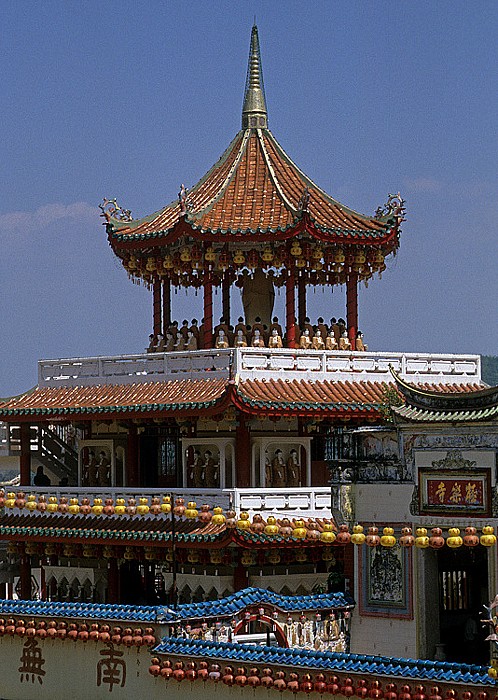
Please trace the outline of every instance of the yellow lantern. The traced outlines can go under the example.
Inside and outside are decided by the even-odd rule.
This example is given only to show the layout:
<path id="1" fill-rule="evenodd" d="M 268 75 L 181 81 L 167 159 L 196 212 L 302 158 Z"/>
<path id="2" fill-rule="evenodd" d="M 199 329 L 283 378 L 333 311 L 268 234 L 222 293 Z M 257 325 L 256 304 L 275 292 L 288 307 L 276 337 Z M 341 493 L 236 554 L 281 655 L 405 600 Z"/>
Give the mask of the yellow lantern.
<path id="1" fill-rule="evenodd" d="M 365 537 L 364 530 L 363 526 L 358 524 L 353 527 L 353 533 L 351 536 L 351 542 L 356 545 L 363 545 L 365 541 Z"/>
<path id="2" fill-rule="evenodd" d="M 217 506 L 213 508 L 213 516 L 211 520 L 212 523 L 217 525 L 221 525 L 225 523 L 226 519 L 224 515 L 223 514 L 223 510 L 221 507 Z"/>
<path id="3" fill-rule="evenodd" d="M 344 264 L 346 258 L 344 252 L 342 248 L 338 248 L 334 255 L 334 262 L 337 264 Z"/>
<path id="4" fill-rule="evenodd" d="M 263 251 L 263 252 L 261 256 L 263 261 L 266 262 L 272 262 L 273 258 L 274 258 L 272 250 L 270 246 L 266 246 Z"/>
<path id="5" fill-rule="evenodd" d="M 249 520 L 249 513 L 247 512 L 242 512 L 241 511 L 239 520 L 237 520 L 237 528 L 243 530 L 249 530 L 251 524 Z"/>
<path id="6" fill-rule="evenodd" d="M 74 497 L 70 499 L 68 509 L 69 513 L 73 514 L 74 515 L 79 514 L 79 504 L 78 499 Z"/>
<path id="7" fill-rule="evenodd" d="M 209 246 L 206 250 L 204 257 L 205 261 L 209 263 L 214 263 L 216 259 L 216 255 L 212 246 Z"/>
<path id="8" fill-rule="evenodd" d="M 209 555 L 210 553 L 210 562 L 215 565 L 217 565 L 221 564 L 223 560 L 223 556 L 221 550 L 217 549 L 213 549 L 215 550 L 210 550 Z"/>
<path id="9" fill-rule="evenodd" d="M 301 269 L 305 267 L 306 265 L 306 261 L 304 257 L 297 257 L 295 263 L 296 267 Z"/>
<path id="10" fill-rule="evenodd" d="M 446 541 L 447 545 L 451 548 L 460 548 L 463 544 L 463 540 L 460 535 L 460 528 L 450 528 L 448 531 L 448 536 Z"/>
<path id="11" fill-rule="evenodd" d="M 316 261 L 318 261 L 322 259 L 323 255 L 323 251 L 321 247 L 320 246 L 316 246 L 312 251 L 312 258 Z"/>
<path id="12" fill-rule="evenodd" d="M 279 550 L 270 550 L 269 554 L 268 555 L 268 562 L 273 565 L 280 563 L 281 559 L 280 553 Z"/>
<path id="13" fill-rule="evenodd" d="M 323 551 L 322 552 L 322 560 L 326 562 L 335 562 L 335 558 L 331 547 L 324 547 Z"/>
<path id="14" fill-rule="evenodd" d="M 126 512 L 126 503 L 124 498 L 118 498 L 116 499 L 115 510 L 115 514 L 118 515 L 124 515 Z"/>
<path id="15" fill-rule="evenodd" d="M 93 505 L 91 509 L 93 514 L 96 515 L 101 515 L 103 511 L 103 502 L 101 498 L 95 498 L 94 501 Z"/>
<path id="16" fill-rule="evenodd" d="M 295 240 L 292 244 L 290 251 L 290 254 L 295 257 L 298 257 L 302 255 L 302 249 L 299 243 L 299 241 Z"/>
<path id="17" fill-rule="evenodd" d="M 376 253 L 374 260 L 375 263 L 379 264 L 383 264 L 384 262 L 384 256 L 381 250 L 378 250 Z"/>
<path id="18" fill-rule="evenodd" d="M 137 259 L 135 255 L 131 255 L 125 266 L 129 271 L 133 271 L 137 269 Z"/>
<path id="19" fill-rule="evenodd" d="M 48 513 L 53 513 L 57 512 L 58 508 L 58 502 L 57 497 L 53 496 L 50 496 L 48 500 L 47 509 Z"/>
<path id="20" fill-rule="evenodd" d="M 251 566 L 255 564 L 256 562 L 256 558 L 255 553 L 251 550 L 245 550 L 242 555 L 241 560 L 242 565 L 245 566 Z"/>
<path id="21" fill-rule="evenodd" d="M 196 507 L 196 502 L 188 502 L 188 504 L 184 514 L 187 519 L 196 519 L 198 515 L 198 511 Z"/>
<path id="22" fill-rule="evenodd" d="M 148 499 L 145 497 L 140 497 L 139 500 L 139 504 L 137 507 L 137 511 L 140 515 L 144 515 L 148 514 L 150 509 L 148 503 Z"/>
<path id="23" fill-rule="evenodd" d="M 5 507 L 11 509 L 15 507 L 15 502 L 16 498 L 15 493 L 11 492 L 9 492 L 8 494 L 7 492 L 7 497 L 5 500 Z"/>
<path id="24" fill-rule="evenodd" d="M 29 494 L 27 497 L 26 507 L 29 511 L 33 511 L 37 509 L 36 496 L 33 494 Z"/>
<path id="25" fill-rule="evenodd" d="M 306 537 L 307 531 L 304 525 L 304 521 L 300 520 L 296 520 L 295 523 L 292 533 L 292 537 L 295 539 L 305 539 Z"/>
<path id="26" fill-rule="evenodd" d="M 146 270 L 151 273 L 155 271 L 157 269 L 157 265 L 155 260 L 152 256 L 147 258 L 146 266 Z"/>
<path id="27" fill-rule="evenodd" d="M 482 529 L 482 534 L 480 538 L 480 542 L 483 546 L 488 547 L 494 546 L 496 543 L 496 537 L 494 533 L 494 528 L 491 526 L 484 526 Z"/>
<path id="28" fill-rule="evenodd" d="M 333 529 L 333 525 L 330 523 L 323 523 L 323 530 L 320 535 L 320 540 L 326 544 L 331 544 L 336 540 L 336 535 Z"/>
<path id="29" fill-rule="evenodd" d="M 187 246 L 186 246 L 181 249 L 180 256 L 180 260 L 183 262 L 191 262 L 192 258 L 190 250 Z"/>
<path id="30" fill-rule="evenodd" d="M 238 265 L 243 265 L 245 262 L 245 257 L 241 250 L 237 250 L 234 255 L 233 260 L 234 263 Z"/>
<path id="31" fill-rule="evenodd" d="M 273 516 L 269 516 L 267 520 L 267 523 L 264 529 L 264 533 L 269 536 L 276 535 L 279 533 L 279 527 L 277 523 L 276 518 Z"/>
<path id="32" fill-rule="evenodd" d="M 417 548 L 422 549 L 429 547 L 429 538 L 427 535 L 427 528 L 417 528 L 416 530 L 415 545 Z"/>
<path id="33" fill-rule="evenodd" d="M 171 497 L 169 496 L 164 496 L 162 499 L 161 508 L 161 512 L 167 514 L 171 513 Z"/>
<path id="34" fill-rule="evenodd" d="M 164 257 L 163 264 L 163 268 L 167 270 L 171 270 L 174 266 L 173 259 L 171 255 L 167 255 Z"/>
<path id="35" fill-rule="evenodd" d="M 383 534 L 380 539 L 381 546 L 389 548 L 393 547 L 396 543 L 396 539 L 394 535 L 394 529 L 390 527 L 385 527 L 383 530 Z"/>
<path id="36" fill-rule="evenodd" d="M 307 561 L 307 554 L 305 549 L 297 549 L 295 553 L 295 561 L 299 563 L 303 563 Z"/>

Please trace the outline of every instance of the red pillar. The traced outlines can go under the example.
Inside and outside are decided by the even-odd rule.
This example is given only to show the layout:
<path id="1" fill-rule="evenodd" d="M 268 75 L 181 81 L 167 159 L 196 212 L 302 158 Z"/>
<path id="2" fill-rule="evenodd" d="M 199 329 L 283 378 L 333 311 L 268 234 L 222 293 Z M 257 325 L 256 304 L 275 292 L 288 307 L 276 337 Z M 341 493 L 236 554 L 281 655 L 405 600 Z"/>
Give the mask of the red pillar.
<path id="1" fill-rule="evenodd" d="M 299 277 L 298 282 L 298 321 L 300 329 L 304 328 L 305 319 L 307 315 L 306 292 L 306 285 L 304 277 Z"/>
<path id="2" fill-rule="evenodd" d="M 168 328 L 171 324 L 171 282 L 169 279 L 165 279 L 162 284 L 162 303 L 163 307 L 162 310 L 163 316 L 162 321 L 163 335 L 165 336 Z"/>
<path id="3" fill-rule="evenodd" d="M 222 282 L 222 315 L 227 325 L 230 325 L 230 281 L 229 276 L 227 271 L 225 271 Z"/>
<path id="4" fill-rule="evenodd" d="M 108 564 L 108 575 L 107 598 L 107 604 L 117 604 L 119 601 L 119 572 L 116 558 L 110 558 Z"/>
<path id="5" fill-rule="evenodd" d="M 205 349 L 211 348 L 213 343 L 213 308 L 212 285 L 211 275 L 207 274 L 204 284 L 204 311 L 203 334 L 203 345 Z"/>
<path id="6" fill-rule="evenodd" d="M 139 474 L 138 451 L 138 440 L 137 427 L 135 423 L 130 423 L 128 426 L 127 447 L 126 460 L 126 486 L 131 487 L 137 487 L 139 484 Z"/>
<path id="7" fill-rule="evenodd" d="M 156 280 L 153 284 L 153 333 L 156 335 L 161 333 L 161 282 Z"/>
<path id="8" fill-rule="evenodd" d="M 286 328 L 287 346 L 290 348 L 296 348 L 295 327 L 295 319 L 296 315 L 295 302 L 295 277 L 294 270 L 288 270 L 288 275 L 286 281 Z"/>
<path id="9" fill-rule="evenodd" d="M 247 488 L 251 486 L 251 460 L 250 437 L 250 432 L 244 414 L 238 412 L 235 439 L 235 454 L 236 476 L 236 486 L 240 488 Z"/>
<path id="10" fill-rule="evenodd" d="M 358 283 L 357 274 L 351 273 L 347 279 L 347 286 L 346 293 L 347 297 L 346 302 L 346 308 L 347 316 L 346 320 L 348 329 L 348 334 L 352 349 L 355 350 L 356 335 L 358 328 Z"/>
<path id="11" fill-rule="evenodd" d="M 31 461 L 30 438 L 31 425 L 27 423 L 20 423 L 20 486 L 29 486 L 31 483 Z"/>
<path id="12" fill-rule="evenodd" d="M 248 573 L 248 569 L 239 562 L 234 570 L 234 578 L 233 582 L 234 592 L 241 590 L 248 587 L 248 579 L 249 581 Z"/>
<path id="13" fill-rule="evenodd" d="M 31 566 L 30 555 L 22 554 L 20 561 L 20 596 L 22 600 L 31 600 Z"/>

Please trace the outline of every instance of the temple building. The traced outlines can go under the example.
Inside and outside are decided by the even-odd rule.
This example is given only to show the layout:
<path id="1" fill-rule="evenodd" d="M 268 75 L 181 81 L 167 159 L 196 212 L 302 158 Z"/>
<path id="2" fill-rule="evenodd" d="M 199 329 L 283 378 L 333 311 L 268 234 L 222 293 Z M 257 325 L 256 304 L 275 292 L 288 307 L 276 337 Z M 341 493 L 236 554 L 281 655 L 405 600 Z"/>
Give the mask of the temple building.
<path id="1" fill-rule="evenodd" d="M 481 381 L 480 356 L 368 350 L 359 327 L 358 285 L 383 272 L 399 245 L 405 205 L 400 194 L 390 195 L 373 216 L 358 214 L 323 191 L 300 170 L 269 131 L 257 27 L 252 28 L 241 128 L 219 160 L 191 189 L 181 185 L 178 196 L 157 212 L 137 220 L 114 199 L 104 199 L 101 209 L 109 244 L 130 278 L 152 290 L 152 329 L 146 353 L 39 361 L 36 389 L 0 402 L 5 458 L 18 460 L 20 479 L 0 492 L 0 590 L 0 675 L 7 700 L 52 697 L 64 679 L 57 650 L 69 649 L 77 698 L 93 694 L 205 697 L 205 684 L 217 683 L 216 694 L 231 695 L 235 685 L 263 695 L 268 690 L 403 700 L 488 699 L 490 650 L 477 615 L 497 591 L 496 560 L 498 392 Z M 203 319 L 174 319 L 173 291 L 202 292 Z M 309 287 L 325 288 L 322 316 L 310 320 L 306 302 Z M 346 308 L 331 310 L 331 293 L 338 286 L 346 289 Z M 285 293 L 285 319 L 274 316 L 275 289 Z M 234 319 L 232 297 L 241 290 L 244 315 Z"/>

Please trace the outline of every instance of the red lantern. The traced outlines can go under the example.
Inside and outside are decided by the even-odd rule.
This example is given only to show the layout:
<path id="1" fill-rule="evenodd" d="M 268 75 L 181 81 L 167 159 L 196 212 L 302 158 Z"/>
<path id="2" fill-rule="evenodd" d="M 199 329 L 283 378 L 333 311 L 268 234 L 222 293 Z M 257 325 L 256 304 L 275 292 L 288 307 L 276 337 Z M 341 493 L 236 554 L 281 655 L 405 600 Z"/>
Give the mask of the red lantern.
<path id="1" fill-rule="evenodd" d="M 223 683 L 224 683 L 229 686 L 232 686 L 234 681 L 233 671 L 233 667 L 228 666 L 224 668 L 224 673 L 222 679 Z"/>
<path id="2" fill-rule="evenodd" d="M 314 684 L 314 690 L 319 693 L 322 694 L 326 691 L 327 687 L 324 674 L 321 673 L 316 676 Z"/>
<path id="3" fill-rule="evenodd" d="M 448 689 L 446 692 L 446 696 L 447 700 L 456 700 L 458 696 L 457 695 L 456 691 L 452 689 Z"/>
<path id="4" fill-rule="evenodd" d="M 140 628 L 136 628 L 133 633 L 133 642 L 134 646 L 138 646 L 136 647 L 142 646 L 143 642 L 142 630 Z"/>
<path id="5" fill-rule="evenodd" d="M 220 667 L 218 664 L 212 664 L 210 668 L 209 677 L 209 679 L 215 682 L 219 682 L 221 676 Z"/>
<path id="6" fill-rule="evenodd" d="M 25 624 L 23 620 L 19 620 L 15 629 L 15 632 L 18 636 L 23 637 L 25 636 L 26 628 Z"/>
<path id="7" fill-rule="evenodd" d="M 110 631 L 110 627 L 107 625 L 102 625 L 102 627 L 100 633 L 100 641 L 104 643 L 105 643 L 109 642 L 111 638 Z"/>
<path id="8" fill-rule="evenodd" d="M 414 691 L 413 700 L 427 700 L 427 696 L 425 693 L 425 687 L 422 685 L 416 685 Z"/>
<path id="9" fill-rule="evenodd" d="M 95 623 L 91 625 L 90 630 L 88 637 L 90 641 L 98 641 L 100 637 L 99 626 L 99 625 Z"/>
<path id="10" fill-rule="evenodd" d="M 415 539 L 412 533 L 412 529 L 409 527 L 404 527 L 401 531 L 401 535 L 399 539 L 399 542 L 402 547 L 411 547 L 415 544 Z"/>
<path id="11" fill-rule="evenodd" d="M 45 639 L 47 637 L 46 624 L 44 621 L 40 621 L 37 626 L 36 635 L 38 637 L 41 639 Z"/>
<path id="12" fill-rule="evenodd" d="M 294 673 L 290 673 L 289 680 L 287 684 L 287 689 L 295 694 L 299 691 L 299 685 L 298 674 Z"/>
<path id="13" fill-rule="evenodd" d="M 188 680 L 192 682 L 193 681 L 197 678 L 196 666 L 195 662 L 191 661 L 189 661 L 186 665 L 186 671 L 185 676 Z"/>
<path id="14" fill-rule="evenodd" d="M 125 646 L 129 647 L 133 645 L 133 639 L 132 632 L 131 628 L 125 628 L 121 641 Z"/>
<path id="15" fill-rule="evenodd" d="M 111 638 L 111 641 L 115 644 L 119 645 L 121 643 L 122 639 L 122 628 L 120 627 L 114 627 L 113 630 L 113 634 Z"/>
<path id="16" fill-rule="evenodd" d="M 386 686 L 386 691 L 384 695 L 385 700 L 397 700 L 396 684 L 392 683 L 388 683 Z"/>
<path id="17" fill-rule="evenodd" d="M 260 685 L 259 671 L 258 669 L 254 667 L 250 669 L 249 675 L 247 678 L 247 684 L 252 687 L 256 687 Z"/>
<path id="18" fill-rule="evenodd" d="M 26 627 L 26 631 L 25 633 L 27 638 L 33 638 L 36 634 L 36 629 L 34 620 L 28 622 Z"/>
<path id="19" fill-rule="evenodd" d="M 156 643 L 156 639 L 153 633 L 153 628 L 145 628 L 145 633 L 143 637 L 143 644 L 146 646 L 151 646 L 155 644 Z"/>
<path id="20" fill-rule="evenodd" d="M 333 675 L 329 677 L 327 687 L 327 692 L 330 694 L 335 695 L 339 694 L 340 690 L 339 681 L 338 677 L 334 675 Z"/>
<path id="21" fill-rule="evenodd" d="M 373 699 L 374 700 L 379 700 L 382 696 L 383 698 L 383 693 L 381 685 L 379 681 L 376 680 L 372 681 L 371 686 L 369 693 L 369 697 Z"/>
<path id="22" fill-rule="evenodd" d="M 47 635 L 50 639 L 54 639 L 57 635 L 57 628 L 56 630 L 57 625 L 55 621 L 50 621 L 47 626 Z"/>
<path id="23" fill-rule="evenodd" d="M 85 623 L 80 626 L 80 630 L 78 634 L 78 639 L 79 639 L 84 642 L 87 642 L 89 637 L 88 627 Z"/>
<path id="24" fill-rule="evenodd" d="M 261 685 L 268 688 L 272 686 L 273 684 L 272 670 L 268 668 L 264 668 L 262 674 L 261 681 Z"/>
<path id="25" fill-rule="evenodd" d="M 349 677 L 345 679 L 344 684 L 340 689 L 341 694 L 348 698 L 354 695 L 355 691 L 353 685 L 353 680 Z"/>
<path id="26" fill-rule="evenodd" d="M 286 689 L 287 685 L 286 681 L 285 680 L 285 673 L 282 671 L 277 671 L 275 675 L 276 675 L 276 677 L 274 681 L 274 688 L 282 692 Z"/>
<path id="27" fill-rule="evenodd" d="M 149 673 L 155 677 L 159 676 L 159 675 L 161 671 L 160 663 L 158 658 L 154 657 L 151 661 L 151 665 L 149 667 Z"/>
<path id="28" fill-rule="evenodd" d="M 302 677 L 302 679 L 299 685 L 301 691 L 302 691 L 308 694 L 313 690 L 312 676 L 308 673 L 305 673 Z"/>
<path id="29" fill-rule="evenodd" d="M 78 629 L 76 624 L 72 623 L 69 625 L 69 629 L 67 637 L 72 641 L 76 641 L 78 637 Z"/>
<path id="30" fill-rule="evenodd" d="M 433 686 L 430 690 L 429 700 L 442 700 L 441 691 L 441 689 L 437 686 Z"/>
<path id="31" fill-rule="evenodd" d="M 368 695 L 368 691 L 367 682 L 364 680 L 359 679 L 357 683 L 357 686 L 355 690 L 355 694 L 360 698 L 366 698 Z"/>
<path id="32" fill-rule="evenodd" d="M 399 700 L 412 700 L 411 692 L 411 688 L 407 685 L 403 685 L 399 694 Z"/>
<path id="33" fill-rule="evenodd" d="M 465 534 L 463 538 L 463 544 L 469 547 L 476 547 L 479 543 L 479 538 L 477 535 L 477 531 L 475 527 L 470 526 L 465 528 Z"/>
<path id="34" fill-rule="evenodd" d="M 245 686 L 247 682 L 247 677 L 245 668 L 241 667 L 237 669 L 237 674 L 235 677 L 235 684 L 241 687 Z"/>
<path id="35" fill-rule="evenodd" d="M 171 662 L 172 661 L 166 660 L 164 661 L 163 661 L 160 673 L 161 673 L 161 677 L 166 678 L 164 679 L 169 680 L 173 673 L 173 670 Z"/>
<path id="36" fill-rule="evenodd" d="M 351 535 L 349 532 L 348 526 L 345 524 L 339 526 L 339 531 L 336 538 L 335 542 L 342 546 L 349 544 L 351 540 Z"/>
<path id="37" fill-rule="evenodd" d="M 462 694 L 462 700 L 473 700 L 473 693 L 470 691 L 464 691 Z"/>
<path id="38" fill-rule="evenodd" d="M 199 668 L 197 672 L 197 674 L 198 678 L 204 682 L 207 680 L 209 675 L 208 666 L 207 662 L 203 661 L 199 662 Z"/>
<path id="39" fill-rule="evenodd" d="M 365 542 L 369 547 L 377 547 L 380 543 L 380 537 L 378 534 L 378 528 L 374 526 L 368 528 L 368 533 L 366 537 Z"/>
<path id="40" fill-rule="evenodd" d="M 439 549 L 445 546 L 445 541 L 443 535 L 442 537 L 442 532 L 441 528 L 436 527 L 431 530 L 432 535 L 429 539 L 429 546 L 435 549 Z"/>
<path id="41" fill-rule="evenodd" d="M 185 676 L 185 672 L 183 668 L 183 662 L 179 662 L 175 663 L 175 667 L 172 675 L 174 679 L 178 682 L 180 682 L 184 680 Z"/>

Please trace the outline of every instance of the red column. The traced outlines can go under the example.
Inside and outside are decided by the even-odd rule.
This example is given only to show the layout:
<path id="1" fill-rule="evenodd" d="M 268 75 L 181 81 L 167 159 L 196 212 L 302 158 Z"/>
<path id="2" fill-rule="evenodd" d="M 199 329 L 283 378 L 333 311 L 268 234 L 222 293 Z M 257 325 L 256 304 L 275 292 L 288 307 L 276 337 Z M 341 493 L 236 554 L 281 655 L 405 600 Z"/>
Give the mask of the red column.
<path id="1" fill-rule="evenodd" d="M 163 307 L 162 311 L 163 315 L 162 321 L 163 335 L 165 336 L 168 328 L 171 324 L 171 283 L 169 279 L 165 279 L 162 284 L 162 301 Z"/>
<path id="2" fill-rule="evenodd" d="M 234 570 L 234 581 L 233 579 L 234 593 L 245 588 L 248 587 L 248 569 L 239 562 Z"/>
<path id="3" fill-rule="evenodd" d="M 22 600 L 31 600 L 31 563 L 29 555 L 25 554 L 21 556 L 20 563 L 20 596 Z"/>
<path id="4" fill-rule="evenodd" d="M 347 316 L 346 320 L 348 329 L 348 334 L 352 349 L 355 350 L 356 335 L 358 328 L 358 282 L 356 273 L 351 273 L 347 279 L 347 286 L 346 293 L 347 297 L 346 302 L 346 308 Z"/>
<path id="5" fill-rule="evenodd" d="M 222 315 L 227 325 L 230 325 L 230 281 L 229 276 L 227 271 L 225 271 L 222 282 Z"/>
<path id="6" fill-rule="evenodd" d="M 205 349 L 211 348 L 213 343 L 213 308 L 212 285 L 211 275 L 207 274 L 204 283 L 204 311 L 203 334 L 203 345 Z"/>
<path id="7" fill-rule="evenodd" d="M 107 598 L 107 604 L 115 604 L 119 602 L 119 574 L 117 562 L 116 558 L 110 558 L 108 564 L 108 575 Z"/>
<path id="8" fill-rule="evenodd" d="M 153 333 L 156 335 L 161 333 L 161 282 L 156 280 L 153 284 Z"/>
<path id="9" fill-rule="evenodd" d="M 306 302 L 306 285 L 304 277 L 299 277 L 298 282 L 298 322 L 301 329 L 304 327 L 305 319 L 307 315 Z"/>
<path id="10" fill-rule="evenodd" d="M 247 488 L 251 486 L 251 461 L 250 438 L 250 432 L 245 417 L 242 413 L 238 413 L 237 418 L 237 422 L 235 438 L 235 455 L 236 477 L 236 487 L 241 488 Z"/>
<path id="11" fill-rule="evenodd" d="M 286 328 L 287 346 L 290 348 L 296 348 L 295 327 L 295 319 L 296 315 L 295 302 L 295 279 L 294 270 L 288 270 L 288 275 L 286 281 Z"/>
<path id="12" fill-rule="evenodd" d="M 30 438 L 31 425 L 27 423 L 20 423 L 20 486 L 29 486 L 31 483 L 31 461 Z"/>
<path id="13" fill-rule="evenodd" d="M 126 460 L 126 486 L 131 487 L 137 487 L 139 484 L 139 474 L 138 451 L 138 437 L 136 424 L 130 423 L 128 426 L 127 447 Z"/>

